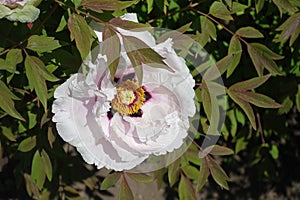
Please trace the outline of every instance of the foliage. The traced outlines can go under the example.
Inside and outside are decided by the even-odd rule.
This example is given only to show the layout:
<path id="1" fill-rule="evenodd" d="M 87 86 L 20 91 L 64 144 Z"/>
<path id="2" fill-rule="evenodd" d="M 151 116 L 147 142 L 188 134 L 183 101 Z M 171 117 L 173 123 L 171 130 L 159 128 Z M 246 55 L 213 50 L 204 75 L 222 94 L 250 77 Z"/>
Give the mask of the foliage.
<path id="1" fill-rule="evenodd" d="M 6 19 L 0 19 L 0 133 L 0 198 L 64 199 L 82 199 L 82 191 L 91 197 L 108 189 L 118 182 L 120 183 L 119 199 L 132 199 L 133 194 L 127 180 L 131 179 L 142 183 L 156 181 L 160 187 L 171 187 L 181 199 L 196 199 L 199 192 L 215 182 L 220 187 L 230 191 L 220 191 L 230 198 L 235 192 L 230 188 L 247 181 L 254 185 L 260 184 L 262 191 L 286 177 L 285 183 L 291 184 L 290 180 L 299 181 L 299 171 L 288 174 L 282 170 L 286 158 L 295 166 L 295 157 L 299 152 L 296 133 L 299 129 L 300 93 L 300 44 L 299 40 L 300 26 L 299 2 L 295 0 L 222 0 L 218 1 L 140 0 L 131 1 L 83 0 L 55 0 L 42 2 L 38 7 L 41 11 L 38 19 L 32 23 L 11 22 Z M 131 174 L 127 172 L 112 172 L 106 177 L 100 176 L 96 168 L 87 165 L 72 147 L 64 143 L 55 130 L 55 125 L 51 120 L 51 108 L 54 90 L 80 68 L 82 59 L 86 57 L 97 40 L 89 24 L 92 20 L 104 25 L 104 50 L 108 55 L 110 74 L 115 75 L 118 61 L 113 59 L 120 50 L 120 40 L 106 40 L 116 34 L 117 26 L 128 30 L 135 28 L 149 29 L 153 26 L 177 30 L 188 35 L 201 44 L 216 62 L 223 79 L 227 96 L 226 118 L 219 144 L 203 148 L 198 146 L 204 139 L 207 127 L 217 117 L 211 109 L 213 98 L 207 94 L 207 87 L 215 72 L 206 72 L 206 80 L 197 72 L 203 65 L 190 69 L 197 83 L 195 90 L 201 104 L 200 127 L 192 144 L 184 155 L 166 168 L 150 174 Z M 158 54 L 146 47 L 146 51 L 137 51 L 128 55 L 134 67 L 142 63 L 162 63 L 162 67 L 167 68 Z M 143 42 L 128 36 L 124 40 L 125 49 L 130 52 L 135 46 L 148 46 Z M 119 17 L 126 12 L 137 12 L 141 23 L 121 21 Z M 236 182 L 227 175 L 228 171 L 233 176 L 242 176 L 244 181 Z M 135 67 L 138 78 L 142 77 L 142 69 Z M 84 184 L 84 188 L 77 188 L 75 183 Z M 251 196 L 251 192 L 246 192 L 240 197 Z M 284 185 L 279 184 L 277 189 L 284 190 Z M 217 112 L 222 112 L 222 107 Z"/>

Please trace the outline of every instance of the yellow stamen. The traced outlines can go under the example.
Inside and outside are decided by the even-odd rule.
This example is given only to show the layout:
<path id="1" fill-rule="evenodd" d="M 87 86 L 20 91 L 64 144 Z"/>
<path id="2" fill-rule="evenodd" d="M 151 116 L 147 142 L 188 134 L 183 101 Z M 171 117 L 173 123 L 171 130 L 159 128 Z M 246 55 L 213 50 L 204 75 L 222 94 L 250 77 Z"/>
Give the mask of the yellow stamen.
<path id="1" fill-rule="evenodd" d="M 127 80 L 123 82 L 117 87 L 117 93 L 112 101 L 111 101 L 113 109 L 117 111 L 122 115 L 129 115 L 137 113 L 143 104 L 146 100 L 144 96 L 145 92 L 143 88 L 139 86 L 136 82 L 129 80 Z"/>

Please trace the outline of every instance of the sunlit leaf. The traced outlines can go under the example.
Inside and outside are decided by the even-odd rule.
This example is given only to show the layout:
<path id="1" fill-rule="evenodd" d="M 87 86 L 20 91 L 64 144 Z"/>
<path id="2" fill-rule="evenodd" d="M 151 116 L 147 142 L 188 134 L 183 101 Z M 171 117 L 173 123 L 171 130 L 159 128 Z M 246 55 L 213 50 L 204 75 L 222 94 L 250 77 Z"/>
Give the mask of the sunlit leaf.
<path id="1" fill-rule="evenodd" d="M 16 141 L 16 137 L 17 139 L 16 135 L 14 135 L 11 129 L 3 126 L 1 127 L 0 128 L 1 132 L 5 137 L 11 141 Z M 0 142 L 0 146 L 1 148 L 1 144 Z M 0 158 L 1 160 L 1 156 Z"/>
<path id="2" fill-rule="evenodd" d="M 179 184 L 178 189 L 179 199 L 182 200 L 195 200 L 197 199 L 195 193 L 193 186 L 189 179 L 188 179 L 184 176 L 182 174 Z"/>
<path id="3" fill-rule="evenodd" d="M 84 18 L 81 16 L 73 13 L 69 18 L 68 21 L 68 28 L 70 31 L 75 40 L 76 44 L 76 46 L 78 49 L 82 58 L 85 59 L 88 55 L 90 52 L 90 50 L 92 42 L 92 36 L 88 25 Z"/>
<path id="4" fill-rule="evenodd" d="M 126 20 L 119 18 L 114 18 L 109 21 L 110 24 L 122 29 L 134 31 L 144 31 L 152 29 L 151 25 L 139 23 L 127 20 Z"/>
<path id="5" fill-rule="evenodd" d="M 237 14 L 241 12 L 244 12 L 245 9 L 249 7 L 248 6 L 237 2 L 233 2 L 232 7 L 230 11 L 231 11 L 231 14 L 237 13 Z"/>
<path id="6" fill-rule="evenodd" d="M 210 154 L 218 156 L 229 155 L 233 154 L 234 153 L 233 150 L 223 146 L 217 145 L 213 145 L 211 146 L 210 146 L 206 148 L 205 149 L 204 151 Z"/>
<path id="7" fill-rule="evenodd" d="M 295 8 L 289 1 L 290 0 L 272 0 L 273 2 L 278 8 L 280 12 L 280 16 L 282 16 L 283 10 L 285 10 L 291 13 L 295 12 L 296 9 Z"/>
<path id="8" fill-rule="evenodd" d="M 112 79 L 113 79 L 119 63 L 120 57 L 120 52 L 121 46 L 119 38 L 115 32 L 114 30 L 109 27 L 106 26 L 104 29 L 103 34 L 103 54 L 106 55 L 107 59 L 107 64 L 108 62 L 110 72 Z"/>
<path id="9" fill-rule="evenodd" d="M 190 165 L 186 165 L 186 166 L 181 167 L 182 170 L 186 176 L 190 179 L 192 179 L 197 180 L 199 176 L 200 173 L 199 173 L 198 169 Z"/>
<path id="10" fill-rule="evenodd" d="M 243 27 L 238 29 L 236 32 L 237 35 L 247 38 L 263 38 L 264 36 L 261 32 L 254 28 L 249 26 L 245 27 Z"/>
<path id="11" fill-rule="evenodd" d="M 64 30 L 67 25 L 67 21 L 65 15 L 62 15 L 60 22 L 56 30 L 56 32 L 60 32 L 60 31 Z"/>
<path id="12" fill-rule="evenodd" d="M 15 118 L 25 121 L 25 120 L 15 108 L 14 105 L 14 101 L 12 100 L 19 100 L 19 98 L 13 94 L 7 86 L 0 80 L 0 108 L 2 109 L 8 114 Z"/>
<path id="13" fill-rule="evenodd" d="M 214 1 L 212 5 L 210 7 L 209 13 L 214 16 L 221 19 L 226 20 L 233 20 L 232 15 L 231 17 L 231 12 L 228 10 L 224 4 L 218 1 Z"/>
<path id="14" fill-rule="evenodd" d="M 259 13 L 262 9 L 264 5 L 265 1 L 266 0 L 255 0 L 255 5 L 256 13 Z"/>
<path id="15" fill-rule="evenodd" d="M 40 190 L 41 190 L 44 184 L 46 176 L 44 168 L 43 164 L 44 166 L 43 158 L 39 152 L 40 151 L 36 151 L 33 158 L 32 163 L 31 172 L 31 176 L 32 180 L 36 182 L 39 189 Z"/>
<path id="16" fill-rule="evenodd" d="M 146 0 L 147 4 L 147 13 L 149 14 L 152 10 L 153 8 L 153 4 L 154 0 Z"/>
<path id="17" fill-rule="evenodd" d="M 134 68 L 140 84 L 142 83 L 142 64 L 146 64 L 151 67 L 165 69 L 172 72 L 175 71 L 172 69 L 163 62 L 163 57 L 161 56 L 142 41 L 134 37 L 130 36 L 123 36 L 123 41 L 126 52 Z"/>
<path id="18" fill-rule="evenodd" d="M 116 172 L 111 174 L 110 174 L 107 176 L 105 178 L 102 182 L 100 188 L 102 190 L 106 190 L 112 186 L 120 179 L 121 175 L 121 173 Z"/>
<path id="19" fill-rule="evenodd" d="M 41 70 L 38 68 L 44 68 L 44 64 L 43 63 L 39 58 L 27 55 L 25 61 L 25 65 L 27 80 L 28 78 L 30 88 L 31 90 L 34 89 L 38 97 L 45 109 L 46 111 L 47 107 L 47 88 L 44 76 L 41 74 Z"/>
<path id="20" fill-rule="evenodd" d="M 278 39 L 275 40 L 275 42 L 285 42 L 289 37 L 290 39 L 289 45 L 292 46 L 295 41 L 299 36 L 300 32 L 300 13 L 296 13 L 291 16 L 280 26 L 275 30 L 280 31 L 282 31 L 278 38 Z"/>
<path id="21" fill-rule="evenodd" d="M 180 159 L 178 159 L 170 165 L 168 167 L 168 178 L 170 186 L 173 186 L 177 181 L 179 177 L 179 173 Z"/>
<path id="22" fill-rule="evenodd" d="M 226 182 L 230 179 L 229 178 L 225 172 L 218 163 L 217 163 L 210 157 L 208 157 L 208 166 L 210 170 L 212 176 L 216 183 L 221 186 L 221 187 L 226 189 L 229 190 L 228 183 Z"/>
<path id="23" fill-rule="evenodd" d="M 196 190 L 197 192 L 201 190 L 202 187 L 206 184 L 209 174 L 210 174 L 207 161 L 205 156 L 204 158 L 200 158 L 201 160 L 200 173 L 198 178 Z"/>
<path id="24" fill-rule="evenodd" d="M 136 181 L 136 182 L 143 183 L 149 183 L 153 181 L 154 179 L 154 177 L 146 174 L 138 173 L 126 173 L 128 176 L 130 178 Z"/>
<path id="25" fill-rule="evenodd" d="M 22 152 L 27 152 L 33 149 L 36 145 L 36 136 L 32 136 L 34 137 L 29 137 L 20 142 L 19 147 L 18 145 L 18 150 Z"/>
<path id="26" fill-rule="evenodd" d="M 252 60 L 258 74 L 258 75 L 262 76 L 264 67 L 268 69 L 269 72 L 276 74 L 281 74 L 281 73 L 278 68 L 277 64 L 272 60 L 276 60 L 284 58 L 283 57 L 273 52 L 265 46 L 261 44 L 257 43 L 251 43 L 247 45 L 248 52 L 250 56 L 251 60 Z"/>
<path id="27" fill-rule="evenodd" d="M 227 72 L 226 76 L 229 77 L 233 72 L 238 65 L 240 61 L 242 52 L 242 47 L 240 41 L 237 37 L 235 34 L 231 39 L 230 42 L 228 50 L 228 56 L 231 56 L 230 59 L 228 59 L 226 63 L 223 63 L 228 66 Z"/>
<path id="28" fill-rule="evenodd" d="M 48 180 L 51 181 L 52 179 L 52 165 L 49 157 L 45 150 L 42 150 L 41 153 L 41 155 L 43 163 L 43 167 Z"/>
<path id="29" fill-rule="evenodd" d="M 61 47 L 58 40 L 54 40 L 56 39 L 54 37 L 50 37 L 39 35 L 33 35 L 28 39 L 28 43 L 26 47 L 28 49 L 39 52 L 48 52 L 58 48 Z"/>
<path id="30" fill-rule="evenodd" d="M 200 16 L 201 29 L 202 33 L 206 33 L 207 34 L 214 40 L 218 39 L 217 38 L 216 27 L 213 22 L 206 17 L 202 16 Z"/>
<path id="31" fill-rule="evenodd" d="M 240 91 L 245 91 L 249 90 L 254 89 L 260 86 L 264 83 L 269 79 L 271 75 L 270 74 L 265 76 L 259 77 L 255 77 L 251 79 L 243 81 L 233 84 L 230 88 L 231 90 Z"/>
<path id="32" fill-rule="evenodd" d="M 29 196 L 33 196 L 38 197 L 39 195 L 39 190 L 37 186 L 36 182 L 35 182 L 32 180 L 30 175 L 26 173 L 24 173 L 24 177 L 26 186 L 26 190 L 29 195 Z"/>
<path id="33" fill-rule="evenodd" d="M 121 200 L 130 200 L 134 199 L 133 194 L 128 184 L 126 179 L 123 176 L 121 183 L 119 193 L 118 199 Z"/>
<path id="34" fill-rule="evenodd" d="M 251 123 L 252 126 L 255 131 L 257 127 L 256 126 L 255 116 L 252 108 L 248 102 L 240 98 L 240 92 L 235 92 L 237 91 L 231 90 L 229 88 L 228 93 L 232 100 L 239 105 L 243 110 L 246 114 Z"/>
<path id="35" fill-rule="evenodd" d="M 22 62 L 23 60 L 22 52 L 21 49 L 11 49 L 7 54 L 6 59 L 6 63 L 8 68 L 5 68 L 9 71 L 13 73 L 14 73 L 16 69 L 16 65 Z M 1 65 L 0 67 L 1 69 Z"/>
<path id="36" fill-rule="evenodd" d="M 259 107 L 266 108 L 278 108 L 282 106 L 274 101 L 276 100 L 274 100 L 269 97 L 262 94 L 257 93 L 253 92 L 243 92 L 240 94 L 240 98 Z"/>

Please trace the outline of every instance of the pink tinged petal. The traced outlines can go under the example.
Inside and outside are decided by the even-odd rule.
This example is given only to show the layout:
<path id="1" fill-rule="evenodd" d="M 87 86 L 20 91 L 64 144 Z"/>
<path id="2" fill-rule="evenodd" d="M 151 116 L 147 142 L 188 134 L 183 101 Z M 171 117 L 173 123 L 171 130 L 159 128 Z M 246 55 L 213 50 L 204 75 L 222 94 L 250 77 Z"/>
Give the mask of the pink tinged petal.
<path id="1" fill-rule="evenodd" d="M 111 127 L 112 127 L 111 135 L 113 135 L 112 139 L 116 142 L 116 144 L 133 152 L 137 153 L 161 155 L 174 150 L 182 145 L 184 136 L 186 138 L 188 126 L 187 117 L 180 118 L 180 115 L 177 109 L 180 108 L 178 103 L 179 103 L 175 96 L 166 88 L 159 87 L 155 88 L 150 88 L 150 91 L 153 96 L 149 101 L 142 106 L 143 113 L 142 117 L 134 117 L 124 116 L 122 117 L 118 114 L 115 115 L 112 121 Z"/>

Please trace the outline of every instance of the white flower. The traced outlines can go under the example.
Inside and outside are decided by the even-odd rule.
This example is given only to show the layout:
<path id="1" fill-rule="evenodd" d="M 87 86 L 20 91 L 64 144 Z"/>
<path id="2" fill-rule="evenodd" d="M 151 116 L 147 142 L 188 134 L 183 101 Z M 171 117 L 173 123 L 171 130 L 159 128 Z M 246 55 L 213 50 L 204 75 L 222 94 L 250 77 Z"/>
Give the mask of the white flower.
<path id="1" fill-rule="evenodd" d="M 87 163 L 94 164 L 99 168 L 104 167 L 118 171 L 131 169 L 140 164 L 151 155 L 163 155 L 180 147 L 183 143 L 183 139 L 187 137 L 187 131 L 189 127 L 189 118 L 195 114 L 194 93 L 194 81 L 187 67 L 183 58 L 177 56 L 172 46 L 172 40 L 169 39 L 157 46 L 153 37 L 147 32 L 132 32 L 118 29 L 124 35 L 130 35 L 138 38 L 146 43 L 164 58 L 164 62 L 176 72 L 171 72 L 164 69 L 154 68 L 143 64 L 143 77 L 142 86 L 138 85 L 132 66 L 125 52 L 121 52 L 120 65 L 116 74 L 119 80 L 117 84 L 112 82 L 108 69 L 106 57 L 99 54 L 95 62 L 88 61 L 84 64 L 90 69 L 86 76 L 80 73 L 75 74 L 63 84 L 57 88 L 54 94 L 55 99 L 52 110 L 54 114 L 53 121 L 56 122 L 58 132 L 65 141 L 76 147 Z M 123 19 L 136 21 L 136 14 L 126 14 Z M 101 32 L 96 33 L 101 41 Z"/>
<path id="2" fill-rule="evenodd" d="M 23 23 L 27 23 L 35 21 L 38 18 L 40 11 L 36 6 L 38 6 L 41 1 L 42 0 L 0 0 L 0 19 L 5 17 L 6 18 L 11 21 L 19 21 Z"/>

